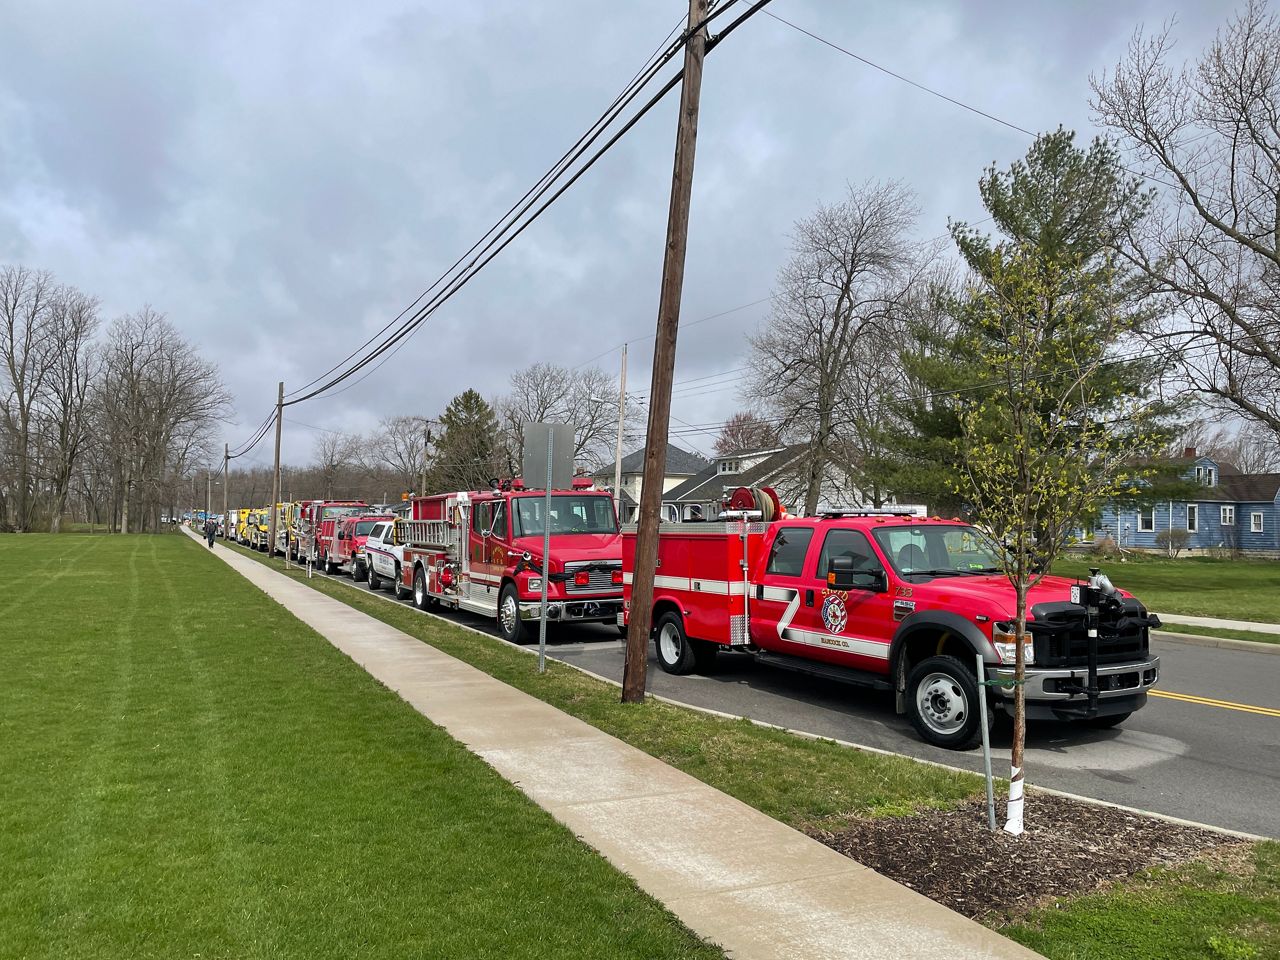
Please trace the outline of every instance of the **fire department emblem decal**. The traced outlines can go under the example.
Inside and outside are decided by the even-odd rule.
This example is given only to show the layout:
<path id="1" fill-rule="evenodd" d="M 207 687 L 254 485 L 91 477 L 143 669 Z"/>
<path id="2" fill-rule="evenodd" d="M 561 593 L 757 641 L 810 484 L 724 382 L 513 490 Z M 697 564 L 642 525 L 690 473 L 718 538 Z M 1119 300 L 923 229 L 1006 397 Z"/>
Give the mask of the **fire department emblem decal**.
<path id="1" fill-rule="evenodd" d="M 839 634 L 843 632 L 847 624 L 847 611 L 843 594 L 833 592 L 828 594 L 824 599 L 821 610 L 822 621 L 828 630 L 833 634 Z"/>

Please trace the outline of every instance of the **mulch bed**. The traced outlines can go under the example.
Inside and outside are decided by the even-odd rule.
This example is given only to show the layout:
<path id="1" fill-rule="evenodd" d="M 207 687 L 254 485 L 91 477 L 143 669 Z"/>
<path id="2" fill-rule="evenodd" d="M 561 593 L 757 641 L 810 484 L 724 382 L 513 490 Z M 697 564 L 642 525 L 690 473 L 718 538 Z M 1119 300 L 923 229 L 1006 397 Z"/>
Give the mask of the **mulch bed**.
<path id="1" fill-rule="evenodd" d="M 1149 867 L 1179 865 L 1231 847 L 1249 847 L 1248 842 L 1205 830 L 1058 797 L 1031 792 L 1025 803 L 1026 832 L 1020 837 L 989 831 L 985 800 L 968 802 L 954 809 L 925 811 L 906 817 L 858 818 L 836 831 L 810 830 L 810 835 L 834 849 L 968 917 L 1018 914 L 1058 897 L 1088 893 Z M 1003 826 L 1003 804 L 997 800 L 997 826 Z"/>

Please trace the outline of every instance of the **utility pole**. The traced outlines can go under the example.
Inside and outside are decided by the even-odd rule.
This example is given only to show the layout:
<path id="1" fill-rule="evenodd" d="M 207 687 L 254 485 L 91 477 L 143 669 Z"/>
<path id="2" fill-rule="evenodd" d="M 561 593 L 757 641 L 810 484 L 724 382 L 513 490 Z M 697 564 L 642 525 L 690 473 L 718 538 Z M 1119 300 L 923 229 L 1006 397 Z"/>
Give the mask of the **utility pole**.
<path id="1" fill-rule="evenodd" d="M 229 515 L 228 510 L 229 488 L 229 445 L 224 442 L 223 486 L 224 486 L 223 497 L 223 508 L 222 512 L 223 520 L 223 540 L 229 539 Z"/>
<path id="2" fill-rule="evenodd" d="M 423 496 L 427 494 L 427 476 L 429 453 L 429 446 L 431 438 L 431 432 L 428 424 L 424 422 L 423 431 L 423 438 L 422 461 L 421 477 L 418 495 Z"/>
<path id="3" fill-rule="evenodd" d="M 277 505 L 279 501 L 280 487 L 280 463 L 283 401 L 284 397 L 284 384 L 282 380 L 278 385 L 278 396 L 275 429 L 275 443 L 272 494 L 270 510 L 268 550 L 268 557 L 273 555 L 276 544 L 277 525 L 279 511 Z"/>
<path id="4" fill-rule="evenodd" d="M 673 376 L 685 260 L 703 62 L 707 37 L 705 22 L 710 0 L 690 0 L 677 135 L 651 385 L 643 476 L 639 510 L 633 586 L 623 680 L 622 703 L 644 701 L 649 637 L 652 617 L 653 581 L 655 572 Z"/>
<path id="5" fill-rule="evenodd" d="M 206 523 L 211 519 L 212 511 L 212 474 L 208 467 L 206 467 Z"/>
<path id="6" fill-rule="evenodd" d="M 623 436 L 625 412 L 627 357 L 627 345 L 624 341 L 622 347 L 620 377 L 618 421 L 616 445 L 615 451 L 614 494 L 616 512 L 621 518 L 621 467 Z"/>

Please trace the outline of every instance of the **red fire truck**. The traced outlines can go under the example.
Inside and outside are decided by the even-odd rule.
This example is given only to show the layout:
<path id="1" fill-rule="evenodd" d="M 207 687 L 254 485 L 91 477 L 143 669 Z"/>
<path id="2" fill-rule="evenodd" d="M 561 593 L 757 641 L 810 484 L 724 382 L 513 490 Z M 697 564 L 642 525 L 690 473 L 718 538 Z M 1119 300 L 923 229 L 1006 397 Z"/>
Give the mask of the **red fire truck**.
<path id="1" fill-rule="evenodd" d="M 303 502 L 299 514 L 299 522 L 297 534 L 296 559 L 300 562 L 308 562 L 323 567 L 324 571 L 332 574 L 336 569 L 331 554 L 336 522 L 344 517 L 368 513 L 368 504 L 361 500 L 339 500 L 333 501 L 317 500 Z"/>
<path id="2" fill-rule="evenodd" d="M 896 710 L 906 713 L 922 739 L 944 748 L 965 749 L 981 736 L 976 654 L 994 680 L 1012 681 L 1016 654 L 1015 595 L 988 540 L 975 528 L 960 521 L 872 511 L 832 511 L 804 519 L 783 516 L 771 491 L 737 490 L 723 522 L 664 524 L 660 527 L 652 616 L 659 666 L 675 675 L 711 668 L 719 650 L 748 652 L 763 662 L 896 693 Z M 1143 706 L 1159 672 L 1159 658 L 1149 654 L 1149 629 L 1160 624 L 1137 600 L 1096 574 L 1092 585 L 1046 576 L 1029 594 L 1029 642 L 1024 640 L 1027 717 L 1080 721 L 1112 727 Z M 635 552 L 635 532 L 623 534 L 624 602 L 629 613 Z M 997 686 L 989 696 L 992 705 L 1012 713 L 1013 686 Z"/>
<path id="3" fill-rule="evenodd" d="M 338 523 L 336 537 L 332 549 L 332 561 L 340 568 L 346 566 L 352 578 L 358 580 L 364 579 L 366 575 L 364 553 L 364 546 L 370 532 L 377 522 L 395 520 L 392 514 L 382 514 L 362 513 L 342 518 Z"/>
<path id="4" fill-rule="evenodd" d="M 535 638 L 543 578 L 547 577 L 548 621 L 620 623 L 622 603 L 622 548 L 613 501 L 608 492 L 594 490 L 589 479 L 578 478 L 570 490 L 552 490 L 550 512 L 550 554 L 544 567 L 542 555 L 545 492 L 525 489 L 517 479 L 490 491 L 457 492 L 412 498 L 410 519 L 396 522 L 395 535 L 404 548 L 398 572 L 402 587 L 410 589 L 419 608 L 435 604 L 495 617 L 503 638 L 519 644 Z"/>

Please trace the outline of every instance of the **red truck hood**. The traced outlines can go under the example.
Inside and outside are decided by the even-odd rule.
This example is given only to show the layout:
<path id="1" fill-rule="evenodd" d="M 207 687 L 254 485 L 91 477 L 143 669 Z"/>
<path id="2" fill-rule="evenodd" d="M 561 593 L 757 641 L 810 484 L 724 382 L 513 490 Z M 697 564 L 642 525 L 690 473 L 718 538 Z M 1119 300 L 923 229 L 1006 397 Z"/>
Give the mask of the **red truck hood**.
<path id="1" fill-rule="evenodd" d="M 1016 593 L 1011 583 L 1003 574 L 952 577 L 938 577 L 930 581 L 914 586 L 914 599 L 930 606 L 958 606 L 974 613 L 983 613 L 996 619 L 1012 619 L 1016 613 Z M 1070 587 L 1079 580 L 1054 576 L 1046 576 L 1028 592 L 1028 617 L 1034 604 L 1044 602 L 1070 602 Z M 1128 593 L 1121 590 L 1121 596 L 1129 597 Z"/>
<path id="2" fill-rule="evenodd" d="M 550 542 L 553 563 L 588 561 L 616 561 L 621 564 L 622 552 L 622 538 L 620 534 L 554 534 Z M 541 536 L 517 537 L 513 542 L 514 549 L 519 552 L 528 552 L 535 556 L 541 556 L 543 541 Z"/>

